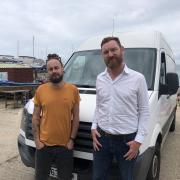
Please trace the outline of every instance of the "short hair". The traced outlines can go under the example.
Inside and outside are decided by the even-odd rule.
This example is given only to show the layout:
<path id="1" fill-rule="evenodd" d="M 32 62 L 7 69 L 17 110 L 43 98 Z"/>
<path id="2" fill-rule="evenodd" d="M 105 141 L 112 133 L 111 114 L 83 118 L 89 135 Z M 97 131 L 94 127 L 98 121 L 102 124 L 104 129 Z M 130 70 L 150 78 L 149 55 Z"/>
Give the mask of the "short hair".
<path id="1" fill-rule="evenodd" d="M 54 53 L 55 54 L 48 54 L 47 58 L 47 62 L 51 60 L 51 59 L 55 59 L 59 61 L 62 66 L 63 66 L 63 64 L 60 56 Z"/>
<path id="2" fill-rule="evenodd" d="M 101 45 L 101 49 L 102 47 L 105 43 L 109 43 L 108 42 L 113 40 L 116 41 L 119 46 L 119 47 L 123 47 L 122 46 L 118 37 L 114 37 L 113 36 L 109 37 L 106 37 L 102 40 Z"/>

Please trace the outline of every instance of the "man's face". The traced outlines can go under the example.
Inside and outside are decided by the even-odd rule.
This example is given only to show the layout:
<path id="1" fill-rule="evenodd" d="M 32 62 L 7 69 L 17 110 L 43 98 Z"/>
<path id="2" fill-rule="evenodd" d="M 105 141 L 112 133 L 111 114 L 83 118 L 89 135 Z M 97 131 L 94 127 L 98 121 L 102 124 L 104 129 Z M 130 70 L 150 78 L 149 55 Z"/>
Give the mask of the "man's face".
<path id="1" fill-rule="evenodd" d="M 124 51 L 123 47 L 119 47 L 119 46 L 115 40 L 112 40 L 108 42 L 103 45 L 101 49 L 104 60 L 107 67 L 111 69 L 117 68 L 119 65 L 120 67 L 123 61 L 123 51 Z"/>
<path id="2" fill-rule="evenodd" d="M 61 64 L 58 60 L 54 59 L 52 59 L 47 62 L 47 67 L 49 78 L 49 79 L 52 83 L 56 84 L 61 82 L 63 78 L 63 68 Z"/>

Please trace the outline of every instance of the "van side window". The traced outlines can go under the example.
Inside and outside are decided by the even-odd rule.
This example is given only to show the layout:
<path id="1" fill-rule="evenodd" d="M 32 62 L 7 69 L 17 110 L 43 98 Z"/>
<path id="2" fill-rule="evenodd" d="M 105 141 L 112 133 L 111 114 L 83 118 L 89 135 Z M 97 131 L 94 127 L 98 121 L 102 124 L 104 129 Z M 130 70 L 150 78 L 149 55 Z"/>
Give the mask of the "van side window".
<path id="1" fill-rule="evenodd" d="M 161 53 L 161 62 L 160 75 L 160 84 L 161 84 L 165 85 L 166 83 L 166 66 L 165 53 Z"/>

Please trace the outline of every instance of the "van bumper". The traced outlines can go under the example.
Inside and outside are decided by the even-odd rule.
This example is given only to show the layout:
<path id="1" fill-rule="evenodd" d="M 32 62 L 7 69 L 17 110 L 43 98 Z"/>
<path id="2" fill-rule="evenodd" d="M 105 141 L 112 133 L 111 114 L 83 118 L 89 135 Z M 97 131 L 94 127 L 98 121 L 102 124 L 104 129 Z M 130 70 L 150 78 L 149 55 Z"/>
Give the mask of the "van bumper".
<path id="1" fill-rule="evenodd" d="M 35 166 L 35 150 L 36 152 L 35 148 L 28 146 L 25 144 L 25 138 L 20 134 L 18 137 L 18 148 L 21 159 L 25 166 L 34 168 Z"/>

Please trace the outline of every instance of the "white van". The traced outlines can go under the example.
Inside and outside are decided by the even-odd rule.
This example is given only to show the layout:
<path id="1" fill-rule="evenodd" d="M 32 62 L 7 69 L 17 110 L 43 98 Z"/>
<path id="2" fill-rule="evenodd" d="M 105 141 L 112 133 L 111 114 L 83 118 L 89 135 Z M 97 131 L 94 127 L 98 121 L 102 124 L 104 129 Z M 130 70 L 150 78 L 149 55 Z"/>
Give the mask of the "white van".
<path id="1" fill-rule="evenodd" d="M 150 114 L 149 133 L 144 142 L 140 148 L 140 153 L 136 165 L 134 175 L 134 180 L 159 180 L 160 164 L 160 155 L 162 146 L 169 131 L 175 131 L 176 111 L 176 93 L 179 85 L 178 82 L 178 77 L 175 71 L 175 61 L 171 49 L 160 32 L 147 32 L 139 33 L 131 32 L 129 33 L 123 33 L 115 34 L 120 40 L 125 49 L 124 59 L 128 67 L 140 72 L 144 75 L 147 83 L 149 95 Z M 97 75 L 105 69 L 105 65 L 100 50 L 100 43 L 105 36 L 99 36 L 90 39 L 81 45 L 78 51 L 74 52 L 66 64 L 65 69 L 64 80 L 74 84 L 78 87 L 81 96 L 80 107 L 80 125 L 77 138 L 75 142 L 74 159 L 74 179 L 83 180 L 91 179 L 92 171 L 92 162 L 93 158 L 92 151 L 93 151 L 91 133 L 91 124 L 95 108 L 96 100 L 96 91 L 95 84 Z M 18 140 L 18 146 L 20 155 L 23 162 L 26 166 L 34 167 L 35 144 L 33 139 L 32 128 L 32 116 L 34 105 L 31 99 L 24 108 Z M 109 179 L 117 179 L 116 167 L 116 163 L 113 161 Z M 57 174 L 56 168 L 52 164 L 51 172 L 51 176 L 56 176 Z"/>

